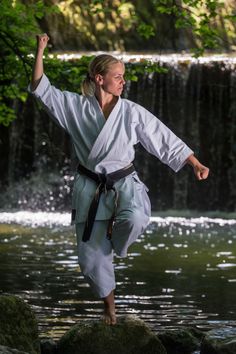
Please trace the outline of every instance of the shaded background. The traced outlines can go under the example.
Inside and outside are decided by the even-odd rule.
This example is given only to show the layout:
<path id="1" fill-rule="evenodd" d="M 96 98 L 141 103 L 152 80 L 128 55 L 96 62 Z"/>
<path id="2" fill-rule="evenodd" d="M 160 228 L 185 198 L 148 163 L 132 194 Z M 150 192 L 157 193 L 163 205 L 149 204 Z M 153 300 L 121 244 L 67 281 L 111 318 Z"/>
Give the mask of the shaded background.
<path id="1" fill-rule="evenodd" d="M 80 320 L 101 318 L 101 302 L 94 299 L 78 267 L 74 229 L 69 228 L 70 214 L 52 212 L 70 210 L 73 179 L 75 165 L 68 136 L 55 124 L 27 92 L 33 60 L 28 54 L 35 52 L 35 33 L 47 32 L 50 37 L 50 47 L 45 59 L 45 70 L 54 85 L 62 89 L 80 92 L 80 83 L 86 71 L 90 57 L 63 61 L 56 58 L 56 54 L 83 51 L 112 51 L 127 52 L 126 62 L 127 82 L 124 97 L 139 103 L 155 114 L 194 150 L 200 161 L 211 168 L 209 180 L 197 182 L 189 165 L 176 174 L 137 145 L 135 165 L 141 177 L 149 187 L 153 210 L 157 212 L 157 217 L 153 216 L 147 230 L 131 248 L 127 259 L 114 258 L 117 280 L 116 301 L 118 314 L 136 313 L 156 331 L 191 326 L 205 330 L 224 327 L 224 333 L 235 324 L 235 229 L 235 164 L 235 112 L 236 108 L 235 47 L 235 0 L 227 1 L 214 13 L 217 0 L 200 0 L 212 8 L 194 15 L 202 33 L 196 32 L 196 26 L 185 22 L 173 12 L 167 14 L 171 4 L 180 7 L 191 0 L 110 1 L 92 0 L 48 1 L 1 0 L 0 23 L 0 210 L 0 265 L 1 291 L 18 295 L 29 303 L 37 315 L 40 333 L 57 339 L 73 324 Z M 159 60 L 158 67 L 151 66 L 143 60 L 135 63 L 130 59 L 132 50 L 142 54 L 153 53 L 153 57 Z M 205 51 L 205 57 L 195 60 L 189 54 L 192 48 L 197 55 Z M 155 8 L 162 3 L 166 4 L 157 15 Z M 208 57 L 207 48 L 215 48 L 213 55 Z M 164 56 L 176 52 L 180 57 Z M 51 5 L 59 5 L 57 11 L 52 10 Z M 222 53 L 222 58 L 218 61 L 216 53 Z M 216 38 L 219 43 L 218 49 L 214 46 Z M 170 218 L 171 214 L 182 216 Z"/>
<path id="2" fill-rule="evenodd" d="M 236 110 L 235 61 L 229 58 L 234 54 L 235 42 L 235 28 L 232 24 L 227 26 L 221 17 L 236 5 L 231 1 L 227 1 L 213 26 L 219 29 L 221 36 L 221 52 L 227 52 L 228 59 L 215 62 L 213 57 L 204 62 L 181 58 L 177 61 L 160 63 L 168 69 L 167 73 L 149 73 L 145 71 L 138 75 L 138 81 L 128 81 L 123 96 L 142 105 L 151 111 L 191 147 L 202 163 L 210 167 L 211 173 L 207 181 L 197 182 L 190 167 L 186 167 L 176 174 L 138 146 L 135 165 L 141 177 L 150 189 L 150 194 L 153 210 L 184 209 L 203 211 L 235 211 L 236 199 L 235 179 L 236 169 L 235 114 Z M 27 97 L 25 101 L 13 100 L 11 104 L 18 117 L 9 126 L 0 125 L 0 156 L 1 184 L 0 209 L 66 210 L 70 208 L 71 187 L 73 182 L 74 165 L 71 156 L 71 148 L 68 136 L 55 125 L 32 97 Z M 109 11 L 98 11 L 96 5 L 91 11 L 91 2 L 85 1 L 43 1 L 44 5 L 58 4 L 60 11 L 36 19 L 41 31 L 50 35 L 50 53 L 95 50 L 107 51 L 112 50 L 138 51 L 144 53 L 151 51 L 157 54 L 187 51 L 196 45 L 198 39 L 189 28 L 176 28 L 174 16 L 155 14 L 153 7 L 155 2 L 135 1 L 130 2 L 104 1 Z M 51 80 L 57 87 L 70 89 L 60 77 L 63 70 L 63 64 L 53 70 L 48 63 L 45 69 Z M 144 40 L 140 33 L 141 29 L 137 27 L 134 16 L 138 16 L 142 23 L 151 24 L 155 30 L 154 35 Z M 75 78 L 78 73 L 72 70 L 62 74 Z M 33 1 L 22 1 L 23 4 L 31 5 Z M 73 90 L 80 89 L 74 85 Z M 73 65 L 78 66 L 75 59 Z"/>

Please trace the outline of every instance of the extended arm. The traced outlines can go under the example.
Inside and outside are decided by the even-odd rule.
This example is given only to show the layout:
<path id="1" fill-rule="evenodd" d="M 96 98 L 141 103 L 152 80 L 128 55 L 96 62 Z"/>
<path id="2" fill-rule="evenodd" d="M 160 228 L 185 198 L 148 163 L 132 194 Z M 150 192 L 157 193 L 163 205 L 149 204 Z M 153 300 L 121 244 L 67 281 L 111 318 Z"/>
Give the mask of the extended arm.
<path id="1" fill-rule="evenodd" d="M 202 180 L 207 178 L 209 173 L 209 168 L 201 164 L 198 160 L 194 155 L 192 150 L 180 139 L 166 126 L 156 117 L 148 111 L 139 105 L 135 105 L 136 110 L 140 117 L 140 122 L 137 128 L 138 138 L 141 143 L 148 152 L 159 158 L 162 162 L 166 164 L 170 167 L 177 173 L 186 163 L 190 164 L 193 168 L 195 176 L 198 180 Z"/>
<path id="2" fill-rule="evenodd" d="M 32 73 L 31 86 L 31 90 L 34 91 L 37 87 L 42 77 L 44 71 L 43 68 L 43 57 L 44 51 L 47 45 L 49 38 L 47 35 L 47 34 L 36 35 L 37 41 L 37 46 L 35 58 L 35 61 Z"/>
<path id="3" fill-rule="evenodd" d="M 186 163 L 190 164 L 193 168 L 194 172 L 195 175 L 198 180 L 202 180 L 207 178 L 209 174 L 209 168 L 201 164 L 197 158 L 192 154 L 186 159 Z"/>

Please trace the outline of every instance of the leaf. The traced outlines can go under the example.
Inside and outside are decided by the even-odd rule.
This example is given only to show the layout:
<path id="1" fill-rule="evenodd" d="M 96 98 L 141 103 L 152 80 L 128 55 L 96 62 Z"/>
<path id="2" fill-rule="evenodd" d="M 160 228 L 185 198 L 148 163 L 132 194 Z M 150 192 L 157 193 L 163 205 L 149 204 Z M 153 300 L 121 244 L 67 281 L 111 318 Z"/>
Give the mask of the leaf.
<path id="1" fill-rule="evenodd" d="M 147 39 L 148 39 L 153 36 L 155 35 L 154 29 L 153 26 L 147 24 L 143 22 L 141 23 L 140 23 L 137 29 L 137 30 L 140 35 L 141 36 Z"/>

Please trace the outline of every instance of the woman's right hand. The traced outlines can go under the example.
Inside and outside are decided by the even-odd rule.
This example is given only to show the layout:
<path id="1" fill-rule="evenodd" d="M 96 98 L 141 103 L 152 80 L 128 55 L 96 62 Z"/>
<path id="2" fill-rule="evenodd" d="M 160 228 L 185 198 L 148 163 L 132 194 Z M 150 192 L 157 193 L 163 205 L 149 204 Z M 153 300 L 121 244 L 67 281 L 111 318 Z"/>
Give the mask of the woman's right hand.
<path id="1" fill-rule="evenodd" d="M 38 50 L 44 50 L 47 46 L 47 42 L 48 44 L 49 38 L 48 36 L 45 32 L 44 34 L 40 34 L 36 35 L 37 42 L 37 46 Z"/>

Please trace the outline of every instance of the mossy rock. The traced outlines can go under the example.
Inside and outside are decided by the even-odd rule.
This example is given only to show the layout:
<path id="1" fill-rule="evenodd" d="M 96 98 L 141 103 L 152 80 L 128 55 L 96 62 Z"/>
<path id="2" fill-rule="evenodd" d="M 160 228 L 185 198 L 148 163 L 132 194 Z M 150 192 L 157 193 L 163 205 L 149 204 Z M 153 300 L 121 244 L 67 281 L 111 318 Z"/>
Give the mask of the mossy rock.
<path id="1" fill-rule="evenodd" d="M 200 340 L 193 334 L 193 330 L 187 329 L 180 329 L 176 330 L 172 330 L 174 331 L 169 330 L 165 331 L 162 333 L 158 334 L 158 337 L 162 343 L 165 347 L 167 352 L 167 354 L 190 354 L 195 350 L 199 348 L 200 348 Z M 200 337 L 199 332 L 198 335 Z"/>
<path id="2" fill-rule="evenodd" d="M 166 350 L 157 337 L 153 334 L 148 326 L 136 316 L 123 316 L 118 318 L 118 323 L 114 326 L 109 326 L 100 321 L 84 321 L 72 327 L 58 342 L 58 354 L 122 354 L 166 354 Z"/>
<path id="3" fill-rule="evenodd" d="M 40 341 L 41 354 L 57 354 L 57 345 L 55 341 L 51 338 L 42 338 Z"/>
<path id="4" fill-rule="evenodd" d="M 0 345 L 0 354 L 30 354 L 22 351 L 18 351 L 20 350 L 10 348 L 5 346 Z"/>
<path id="5" fill-rule="evenodd" d="M 38 334 L 38 330 L 37 321 L 35 315 L 28 304 L 27 304 L 22 300 L 18 297 L 9 295 L 2 295 L 0 298 L 0 345 L 9 347 L 32 354 L 36 354 L 40 353 L 40 348 Z"/>
<path id="6" fill-rule="evenodd" d="M 201 349 L 201 354 L 235 354 L 236 352 L 236 328 L 231 328 L 225 327 L 227 328 L 220 328 L 207 332 L 207 333 L 202 342 Z"/>

